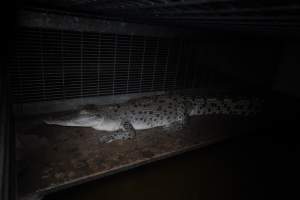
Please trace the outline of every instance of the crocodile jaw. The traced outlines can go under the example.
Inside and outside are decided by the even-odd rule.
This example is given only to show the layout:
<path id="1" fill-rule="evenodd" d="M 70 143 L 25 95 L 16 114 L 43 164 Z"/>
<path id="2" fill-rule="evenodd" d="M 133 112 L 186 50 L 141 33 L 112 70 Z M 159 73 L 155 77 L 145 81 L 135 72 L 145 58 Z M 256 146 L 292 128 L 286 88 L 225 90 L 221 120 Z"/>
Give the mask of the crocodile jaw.
<path id="1" fill-rule="evenodd" d="M 121 124 L 121 120 L 104 119 L 103 119 L 93 126 L 91 127 L 95 129 L 95 130 L 110 131 L 115 131 L 123 129 L 122 125 Z"/>

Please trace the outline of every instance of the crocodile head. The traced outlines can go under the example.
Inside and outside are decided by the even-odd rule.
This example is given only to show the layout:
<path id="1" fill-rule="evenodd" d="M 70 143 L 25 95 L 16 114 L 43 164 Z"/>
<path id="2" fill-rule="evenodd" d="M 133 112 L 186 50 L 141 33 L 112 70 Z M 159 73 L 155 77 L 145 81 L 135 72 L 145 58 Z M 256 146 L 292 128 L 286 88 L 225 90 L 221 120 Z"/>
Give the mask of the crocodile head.
<path id="1" fill-rule="evenodd" d="M 86 110 L 82 110 L 78 111 L 73 111 L 69 113 L 65 113 L 61 115 L 49 117 L 43 121 L 47 124 L 51 124 L 63 126 L 72 126 L 89 127 L 93 127 L 98 125 L 98 124 L 103 122 L 103 117 L 102 117 L 98 114 L 97 113 Z"/>

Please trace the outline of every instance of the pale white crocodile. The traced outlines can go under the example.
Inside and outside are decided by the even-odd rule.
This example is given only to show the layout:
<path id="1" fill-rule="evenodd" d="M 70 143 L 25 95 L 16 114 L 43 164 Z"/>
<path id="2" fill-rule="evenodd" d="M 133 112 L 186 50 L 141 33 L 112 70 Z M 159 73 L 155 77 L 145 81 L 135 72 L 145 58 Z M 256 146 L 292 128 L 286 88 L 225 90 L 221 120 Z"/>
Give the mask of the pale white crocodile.
<path id="1" fill-rule="evenodd" d="M 261 100 L 257 98 L 240 98 L 235 100 L 227 98 L 211 98 L 195 96 L 171 95 L 156 95 L 158 96 L 145 97 L 132 100 L 122 104 L 109 105 L 105 106 L 88 106 L 77 111 L 69 115 L 65 115 L 61 117 L 51 118 L 44 120 L 47 124 L 52 124 L 64 126 L 70 126 L 91 127 L 97 130 L 99 130 L 114 132 L 102 138 L 102 142 L 110 142 L 116 139 L 126 139 L 134 137 L 136 129 L 137 130 L 147 129 L 162 126 L 163 127 L 180 127 L 184 125 L 190 116 L 197 115 L 222 114 L 228 114 L 248 116 L 255 114 L 260 110 L 261 104 Z"/>

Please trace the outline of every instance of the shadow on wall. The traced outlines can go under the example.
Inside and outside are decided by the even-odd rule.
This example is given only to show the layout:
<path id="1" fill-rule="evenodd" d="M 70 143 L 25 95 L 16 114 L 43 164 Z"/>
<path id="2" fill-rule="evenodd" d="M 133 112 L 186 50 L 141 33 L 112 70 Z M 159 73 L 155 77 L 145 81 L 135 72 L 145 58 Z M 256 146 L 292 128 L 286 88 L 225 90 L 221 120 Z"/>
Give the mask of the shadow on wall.
<path id="1" fill-rule="evenodd" d="M 299 98 L 300 98 L 300 78 L 299 80 L 300 70 L 299 66 L 300 64 L 300 42 L 299 40 L 297 41 L 287 41 L 284 46 L 283 51 L 281 62 L 279 63 L 276 75 L 274 79 L 273 85 L 272 89 L 276 92 L 278 92 Z"/>
<path id="2" fill-rule="evenodd" d="M 212 41 L 199 41 L 198 56 L 196 56 L 197 62 L 199 66 L 204 66 L 209 70 L 214 71 L 214 74 L 218 75 L 215 79 L 223 85 L 228 84 L 235 88 L 247 88 L 252 87 L 255 89 L 270 89 L 272 84 L 273 77 L 280 59 L 280 55 L 282 54 L 282 43 L 279 39 L 272 38 L 249 36 L 233 36 L 231 37 L 222 38 Z"/>

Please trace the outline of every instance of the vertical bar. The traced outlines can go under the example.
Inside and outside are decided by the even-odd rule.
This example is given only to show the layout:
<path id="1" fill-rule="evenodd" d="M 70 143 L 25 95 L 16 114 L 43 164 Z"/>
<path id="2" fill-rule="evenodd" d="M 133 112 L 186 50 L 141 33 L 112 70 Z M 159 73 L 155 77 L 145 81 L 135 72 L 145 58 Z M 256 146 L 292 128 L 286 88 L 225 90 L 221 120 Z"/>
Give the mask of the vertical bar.
<path id="1" fill-rule="evenodd" d="M 152 78 L 151 91 L 154 91 L 154 82 L 156 70 L 157 64 L 158 51 L 160 42 L 160 38 L 157 38 L 156 40 L 155 55 L 153 67 L 153 73 Z"/>
<path id="2" fill-rule="evenodd" d="M 22 73 L 23 75 L 21 68 L 22 70 L 21 62 L 22 64 L 22 57 L 23 56 L 19 55 L 19 51 L 17 50 L 16 49 L 16 53 L 17 59 L 16 57 L 17 62 L 18 74 L 18 76 L 16 80 L 18 80 L 20 84 L 19 93 L 17 99 L 16 98 L 17 103 L 23 102 L 22 101 L 23 96 L 24 98 L 23 89 L 23 79 L 19 77 L 22 77 Z M 19 46 L 19 39 L 17 42 Z"/>
<path id="3" fill-rule="evenodd" d="M 168 45 L 167 54 L 165 66 L 164 76 L 163 85 L 163 90 L 166 90 L 166 84 L 167 70 L 169 64 L 169 60 L 170 46 L 169 39 L 168 41 Z"/>
<path id="4" fill-rule="evenodd" d="M 195 84 L 197 77 L 198 69 L 197 71 L 197 66 L 195 62 L 195 48 L 194 50 L 195 46 L 193 44 L 191 50 L 192 50 L 191 55 L 191 59 L 190 59 L 192 63 L 192 71 L 191 86 L 192 88 L 196 88 L 196 84 Z"/>
<path id="5" fill-rule="evenodd" d="M 80 96 L 82 99 L 83 95 L 83 32 L 80 32 L 80 52 L 81 56 L 80 54 L 81 59 L 80 57 L 81 65 L 81 69 L 80 74 L 81 72 L 80 76 L 81 74 L 81 94 Z"/>
<path id="6" fill-rule="evenodd" d="M 142 90 L 141 92 L 142 89 L 142 81 L 143 75 L 144 61 L 146 46 L 147 42 L 146 44 L 146 39 L 144 35 L 143 39 L 144 41 L 143 56 L 142 54 L 141 69 L 140 79 L 140 83 L 139 88 L 140 86 L 139 91 L 141 94 Z"/>
<path id="7" fill-rule="evenodd" d="M 182 42 L 181 51 L 180 49 L 182 56 L 182 62 L 180 64 L 179 71 L 179 75 L 178 79 L 180 84 L 178 89 L 182 89 L 184 88 L 185 78 L 186 62 L 187 58 L 186 57 L 186 39 L 183 39 Z"/>
<path id="8" fill-rule="evenodd" d="M 5 180 L 4 175 L 6 170 L 5 167 L 6 149 L 5 147 L 7 146 L 6 142 L 6 138 L 7 134 L 5 131 L 5 114 L 6 116 L 5 109 L 6 105 L 4 104 L 6 103 L 5 89 L 4 82 L 2 76 L 2 71 L 4 71 L 1 67 L 0 70 L 0 94 L 2 98 L 0 98 L 0 121 L 1 119 L 0 128 L 0 198 L 2 199 L 3 196 L 5 192 L 4 190 Z"/>
<path id="9" fill-rule="evenodd" d="M 15 155 L 15 150 L 14 152 L 15 144 L 15 138 L 14 133 L 12 129 L 11 111 L 10 106 L 11 108 L 10 102 L 9 95 L 9 89 L 7 71 L 7 67 L 4 63 L 6 62 L 1 62 L 0 71 L 0 130 L 0 199 L 6 200 L 15 199 L 15 194 L 16 190 L 15 183 L 15 161 L 14 163 Z"/>
<path id="10" fill-rule="evenodd" d="M 98 42 L 98 52 L 97 67 L 97 94 L 99 97 L 100 93 L 100 68 L 101 66 L 100 67 L 101 58 L 100 60 L 101 56 L 101 33 L 99 33 Z"/>
<path id="11" fill-rule="evenodd" d="M 115 78 L 116 74 L 116 51 L 118 43 L 118 38 L 116 34 L 114 34 L 114 57 L 113 72 L 113 95 L 115 95 L 115 82 L 116 76 Z"/>
<path id="12" fill-rule="evenodd" d="M 65 76 L 64 61 L 64 42 L 63 44 L 64 37 L 63 30 L 60 31 L 61 35 L 60 40 L 61 50 L 61 54 L 62 70 L 62 91 L 63 99 L 65 99 Z"/>
<path id="13" fill-rule="evenodd" d="M 174 78 L 175 84 L 174 86 L 177 90 L 178 88 L 178 83 L 177 83 L 179 71 L 179 65 L 181 61 L 182 54 L 183 40 L 179 40 L 177 50 L 177 61 L 176 65 L 175 80 Z"/>
<path id="14" fill-rule="evenodd" d="M 189 75 L 190 62 L 189 58 L 186 62 L 185 68 L 184 83 L 184 88 L 188 88 L 188 83 L 189 79 L 188 75 Z M 187 42 L 187 46 L 190 48 L 187 48 L 188 53 L 187 57 L 189 57 L 189 51 L 191 47 L 189 39 Z"/>
<path id="15" fill-rule="evenodd" d="M 132 37 L 133 37 L 131 33 L 129 40 L 129 58 L 128 62 L 127 75 L 127 84 L 126 93 L 130 92 L 129 91 L 129 84 L 130 74 L 131 64 L 132 48 Z"/>
<path id="16" fill-rule="evenodd" d="M 43 98 L 41 99 L 46 100 L 45 93 L 45 73 L 44 58 L 44 47 L 43 32 L 42 34 L 43 29 L 39 29 L 39 43 L 41 51 L 41 59 L 40 57 L 42 72 L 42 86 L 43 86 L 42 90 Z"/>

